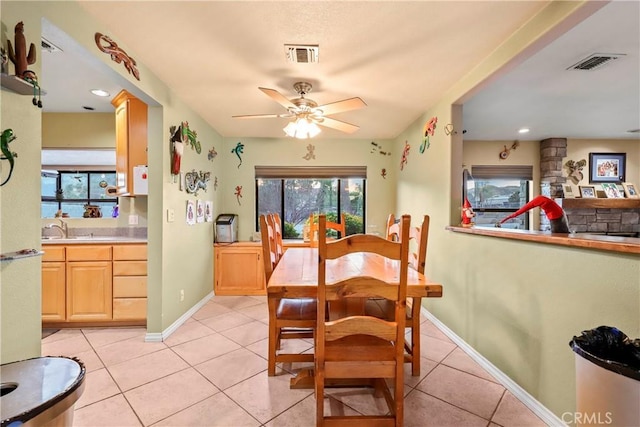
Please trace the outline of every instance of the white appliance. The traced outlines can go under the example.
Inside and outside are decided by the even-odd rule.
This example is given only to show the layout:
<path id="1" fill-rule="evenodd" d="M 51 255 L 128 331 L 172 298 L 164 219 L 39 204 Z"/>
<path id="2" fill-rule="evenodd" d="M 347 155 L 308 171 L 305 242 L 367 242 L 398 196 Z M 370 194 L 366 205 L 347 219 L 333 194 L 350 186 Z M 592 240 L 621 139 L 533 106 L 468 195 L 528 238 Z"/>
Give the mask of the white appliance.
<path id="1" fill-rule="evenodd" d="M 144 165 L 139 166 L 133 166 L 133 191 L 134 195 L 148 195 L 148 168 Z"/>
<path id="2" fill-rule="evenodd" d="M 219 214 L 216 220 L 215 227 L 215 241 L 219 243 L 230 243 L 238 241 L 238 216 L 235 214 Z"/>

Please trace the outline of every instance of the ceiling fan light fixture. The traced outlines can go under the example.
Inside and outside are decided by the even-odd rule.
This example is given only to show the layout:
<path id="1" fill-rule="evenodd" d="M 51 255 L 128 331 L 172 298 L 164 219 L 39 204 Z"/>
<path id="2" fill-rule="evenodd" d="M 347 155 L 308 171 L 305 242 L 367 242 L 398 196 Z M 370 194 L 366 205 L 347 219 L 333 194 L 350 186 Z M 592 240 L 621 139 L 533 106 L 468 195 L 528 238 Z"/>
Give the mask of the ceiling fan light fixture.
<path id="1" fill-rule="evenodd" d="M 298 118 L 294 122 L 290 122 L 283 129 L 286 135 L 290 137 L 294 137 L 299 139 L 303 139 L 312 138 L 318 135 L 322 131 L 317 124 L 310 120 L 306 118 Z"/>

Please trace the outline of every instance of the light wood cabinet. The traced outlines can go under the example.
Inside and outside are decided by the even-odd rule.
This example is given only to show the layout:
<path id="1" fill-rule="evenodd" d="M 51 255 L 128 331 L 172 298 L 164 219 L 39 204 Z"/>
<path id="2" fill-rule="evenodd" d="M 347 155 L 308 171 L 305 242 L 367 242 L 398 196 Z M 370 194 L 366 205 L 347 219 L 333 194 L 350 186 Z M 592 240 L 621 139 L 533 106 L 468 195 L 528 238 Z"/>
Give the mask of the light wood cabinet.
<path id="1" fill-rule="evenodd" d="M 64 321 L 66 317 L 66 277 L 65 248 L 60 246 L 43 246 L 44 253 L 42 263 L 42 317 L 43 321 Z"/>
<path id="2" fill-rule="evenodd" d="M 113 320 L 146 320 L 147 308 L 147 245 L 123 245 L 121 246 L 113 246 Z"/>
<path id="3" fill-rule="evenodd" d="M 230 244 L 214 244 L 214 293 L 218 295 L 266 295 L 266 287 L 261 244 L 253 242 L 239 242 Z"/>
<path id="4" fill-rule="evenodd" d="M 67 321 L 106 321 L 112 319 L 112 270 L 110 261 L 84 261 L 82 262 L 67 262 L 66 270 L 67 278 Z"/>
<path id="5" fill-rule="evenodd" d="M 146 323 L 147 283 L 147 244 L 110 245 L 106 244 L 90 245 L 66 245 L 43 245 L 42 282 L 42 319 L 44 324 L 53 324 L 57 327 L 81 323 L 95 325 L 107 322 L 118 322 L 118 324 L 142 324 Z"/>
<path id="6" fill-rule="evenodd" d="M 135 195 L 133 184 L 133 166 L 147 165 L 147 112 L 148 108 L 146 104 L 123 89 L 111 102 L 116 109 L 116 185 L 118 189 L 118 195 Z"/>

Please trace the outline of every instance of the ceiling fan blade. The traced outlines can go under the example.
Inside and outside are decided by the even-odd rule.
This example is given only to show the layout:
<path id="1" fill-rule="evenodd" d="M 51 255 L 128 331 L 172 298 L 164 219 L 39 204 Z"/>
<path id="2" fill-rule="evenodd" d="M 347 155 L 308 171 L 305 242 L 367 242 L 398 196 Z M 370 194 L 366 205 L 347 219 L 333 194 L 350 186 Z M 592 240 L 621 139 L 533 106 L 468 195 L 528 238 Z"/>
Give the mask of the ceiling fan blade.
<path id="1" fill-rule="evenodd" d="M 248 119 L 255 118 L 289 118 L 294 116 L 291 114 L 260 114 L 258 115 L 244 115 L 232 116 L 232 118 Z"/>
<path id="2" fill-rule="evenodd" d="M 287 109 L 292 108 L 296 108 L 296 105 L 292 103 L 289 99 L 284 96 L 277 91 L 273 89 L 259 87 L 259 89 L 274 100 Z"/>
<path id="3" fill-rule="evenodd" d="M 354 125 L 346 122 L 330 118 L 324 117 L 322 120 L 317 122 L 319 125 L 331 128 L 347 133 L 351 134 L 358 130 L 359 130 L 359 126 Z"/>
<path id="4" fill-rule="evenodd" d="M 339 113 L 345 111 L 353 110 L 365 107 L 366 103 L 362 99 L 358 97 L 347 99 L 319 106 L 316 109 L 322 110 L 324 116 Z"/>

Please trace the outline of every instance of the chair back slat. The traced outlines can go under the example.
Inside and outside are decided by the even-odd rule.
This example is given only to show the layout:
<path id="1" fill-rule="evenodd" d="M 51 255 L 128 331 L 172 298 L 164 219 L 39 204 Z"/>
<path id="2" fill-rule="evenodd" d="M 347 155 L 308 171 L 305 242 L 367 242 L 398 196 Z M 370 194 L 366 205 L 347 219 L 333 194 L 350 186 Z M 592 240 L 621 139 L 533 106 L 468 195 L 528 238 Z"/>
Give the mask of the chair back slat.
<path id="1" fill-rule="evenodd" d="M 398 300 L 399 294 L 398 286 L 390 285 L 386 282 L 373 277 L 365 276 L 360 277 L 354 277 L 341 281 L 336 284 L 326 284 L 325 294 L 328 301 L 337 300 L 344 298 L 382 298 L 394 301 Z"/>
<path id="2" fill-rule="evenodd" d="M 375 317 L 363 316 L 353 316 L 333 321 L 327 322 L 325 328 L 325 337 L 326 341 L 333 341 L 350 336 L 357 335 L 365 335 L 372 336 L 389 341 L 394 341 L 397 337 L 397 325 L 393 322 L 388 322 Z"/>

